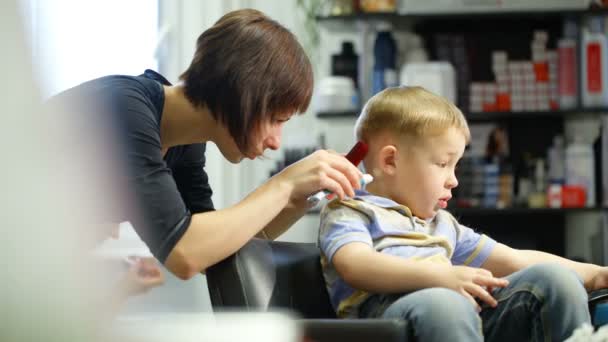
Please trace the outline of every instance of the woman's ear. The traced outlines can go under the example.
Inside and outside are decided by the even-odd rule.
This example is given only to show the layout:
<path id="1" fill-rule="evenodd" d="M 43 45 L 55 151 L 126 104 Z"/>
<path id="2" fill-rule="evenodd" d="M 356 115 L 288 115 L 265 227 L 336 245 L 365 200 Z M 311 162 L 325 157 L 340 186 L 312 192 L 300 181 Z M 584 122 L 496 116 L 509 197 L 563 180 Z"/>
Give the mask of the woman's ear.
<path id="1" fill-rule="evenodd" d="M 384 172 L 382 173 L 393 176 L 396 172 L 396 156 L 397 150 L 394 145 L 386 145 L 380 149 L 378 156 L 378 162 L 379 168 Z"/>

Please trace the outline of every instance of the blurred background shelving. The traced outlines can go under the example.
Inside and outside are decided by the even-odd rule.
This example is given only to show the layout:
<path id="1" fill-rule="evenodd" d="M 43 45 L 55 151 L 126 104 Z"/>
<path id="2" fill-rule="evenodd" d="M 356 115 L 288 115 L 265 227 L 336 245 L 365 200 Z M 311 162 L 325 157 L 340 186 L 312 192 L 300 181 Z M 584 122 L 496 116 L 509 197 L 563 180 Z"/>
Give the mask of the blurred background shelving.
<path id="1" fill-rule="evenodd" d="M 608 255 L 602 253 L 608 213 L 605 196 L 605 182 L 602 178 L 606 143 L 602 141 L 603 119 L 608 112 L 608 101 L 592 104 L 583 102 L 583 53 L 580 48 L 587 40 L 586 31 L 592 20 L 605 21 L 608 13 L 604 8 L 575 7 L 580 3 L 569 2 L 566 7 L 548 6 L 544 8 L 508 9 L 474 9 L 454 11 L 438 8 L 424 12 L 415 6 L 406 8 L 402 1 L 393 12 L 367 12 L 361 8 L 348 9 L 339 16 L 332 12 L 333 8 L 324 8 L 314 17 L 323 38 L 344 37 L 335 39 L 329 66 L 331 76 L 353 78 L 356 92 L 351 106 L 326 107 L 327 102 L 317 103 L 325 85 L 321 78 L 316 95 L 315 115 L 320 127 L 322 146 L 337 150 L 348 150 L 353 135 L 352 128 L 366 100 L 374 94 L 374 72 L 378 67 L 378 45 L 380 32 L 389 32 L 395 44 L 394 67 L 398 85 L 428 85 L 404 82 L 404 70 L 408 63 L 449 63 L 454 70 L 454 91 L 442 95 L 452 99 L 466 116 L 472 131 L 472 141 L 465 154 L 458 176 L 460 182 L 449 209 L 463 224 L 473 227 L 517 248 L 536 248 L 571 257 L 579 256 L 602 263 Z M 565 148 L 577 140 L 583 140 L 593 151 L 593 201 L 575 204 L 580 208 L 563 208 L 561 204 L 550 203 L 549 191 L 555 166 L 549 156 L 558 139 Z M 560 43 L 566 37 L 576 42 L 574 50 L 576 91 L 573 102 L 566 105 L 560 102 L 561 90 L 557 76 L 564 64 L 559 64 Z M 497 131 L 504 136 L 506 143 L 502 150 L 488 151 L 490 141 Z M 356 68 L 344 68 L 341 64 L 356 51 Z M 508 100 L 506 108 L 499 97 L 500 82 L 507 87 Z M 516 91 L 513 81 L 517 76 L 531 83 Z M 492 193 L 508 188 L 509 195 L 487 194 L 490 182 L 495 182 Z M 534 97 L 535 104 L 517 103 L 519 98 L 529 98 L 533 94 L 547 94 Z M 524 75 L 513 75 L 508 66 L 512 63 L 524 70 Z M 482 101 L 475 99 L 475 90 L 483 87 Z M 492 181 L 485 178 L 489 168 L 497 173 Z M 487 103 L 486 89 L 494 89 L 491 99 L 496 101 Z M 577 245 L 586 247 L 585 256 L 575 251 Z M 507 186 L 498 185 L 506 178 Z M 575 235 L 579 242 L 570 242 Z M 510 77 L 504 84 L 504 74 Z M 496 163 L 495 169 L 486 165 Z"/>

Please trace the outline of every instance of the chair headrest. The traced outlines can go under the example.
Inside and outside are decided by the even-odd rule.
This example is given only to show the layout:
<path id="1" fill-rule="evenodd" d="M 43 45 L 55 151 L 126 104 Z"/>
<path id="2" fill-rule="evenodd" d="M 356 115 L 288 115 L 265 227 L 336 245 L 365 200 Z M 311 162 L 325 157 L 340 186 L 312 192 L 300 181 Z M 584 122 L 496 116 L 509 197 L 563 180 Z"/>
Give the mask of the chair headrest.
<path id="1" fill-rule="evenodd" d="M 270 309 L 285 308 L 294 310 L 305 318 L 334 318 L 335 314 L 331 306 L 323 278 L 319 257 L 319 249 L 315 244 L 307 243 L 276 242 L 258 239 L 253 239 L 232 256 L 209 268 L 206 273 L 212 304 L 214 309 L 238 307 L 242 309 L 266 311 Z"/>

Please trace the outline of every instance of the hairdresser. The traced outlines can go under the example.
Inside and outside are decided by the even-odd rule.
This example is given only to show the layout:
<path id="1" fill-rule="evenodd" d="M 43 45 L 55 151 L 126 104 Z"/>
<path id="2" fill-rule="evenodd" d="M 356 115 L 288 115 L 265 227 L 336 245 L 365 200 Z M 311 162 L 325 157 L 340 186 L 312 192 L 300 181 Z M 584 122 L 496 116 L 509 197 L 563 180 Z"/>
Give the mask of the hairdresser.
<path id="1" fill-rule="evenodd" d="M 270 239 L 278 237 L 306 212 L 308 196 L 322 189 L 333 191 L 341 198 L 354 195 L 363 174 L 340 154 L 322 150 L 316 152 L 284 169 L 233 206 L 216 210 L 211 200 L 212 192 L 205 169 L 205 148 L 207 143 L 215 144 L 225 159 L 236 164 L 245 158 L 256 159 L 267 149 L 275 150 L 280 147 L 283 126 L 295 115 L 305 112 L 312 96 L 313 76 L 310 61 L 292 33 L 275 21 L 256 10 L 239 10 L 227 14 L 199 36 L 194 57 L 177 84 L 172 85 L 159 73 L 149 70 L 138 76 L 108 76 L 83 83 L 57 96 L 63 98 L 93 99 L 106 106 L 105 114 L 114 119 L 113 128 L 119 134 L 111 139 L 114 145 L 121 146 L 126 167 L 125 186 L 133 192 L 137 214 L 120 217 L 118 222 L 126 220 L 130 222 L 158 260 L 179 278 L 188 279 L 237 251 L 255 236 Z"/>

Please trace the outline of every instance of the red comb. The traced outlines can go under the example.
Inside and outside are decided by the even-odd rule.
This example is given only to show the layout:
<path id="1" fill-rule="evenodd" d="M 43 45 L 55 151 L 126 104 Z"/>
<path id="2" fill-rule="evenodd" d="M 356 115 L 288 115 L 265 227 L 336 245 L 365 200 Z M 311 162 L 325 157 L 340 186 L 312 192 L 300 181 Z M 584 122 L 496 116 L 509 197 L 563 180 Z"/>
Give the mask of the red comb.
<path id="1" fill-rule="evenodd" d="M 362 141 L 358 141 L 348 153 L 345 157 L 348 160 L 354 165 L 357 166 L 362 160 L 368 152 L 368 145 Z M 330 200 L 336 196 L 333 192 L 326 197 Z"/>
<path id="2" fill-rule="evenodd" d="M 362 141 L 358 141 L 354 146 L 347 154 L 345 157 L 354 165 L 356 166 L 360 163 L 367 153 L 368 151 L 368 145 Z"/>

